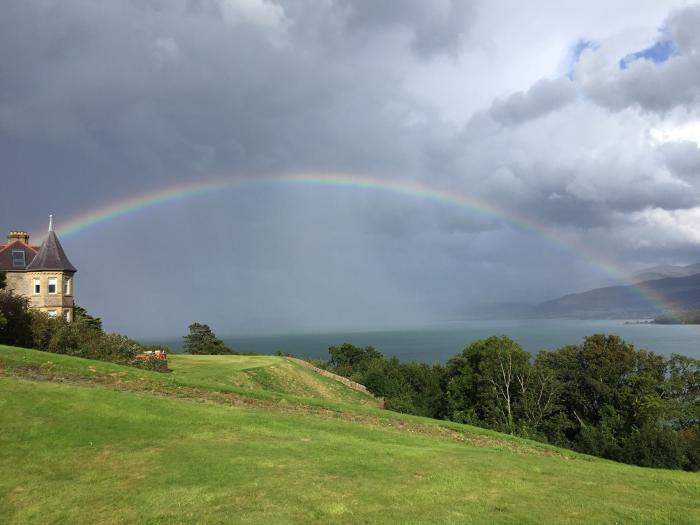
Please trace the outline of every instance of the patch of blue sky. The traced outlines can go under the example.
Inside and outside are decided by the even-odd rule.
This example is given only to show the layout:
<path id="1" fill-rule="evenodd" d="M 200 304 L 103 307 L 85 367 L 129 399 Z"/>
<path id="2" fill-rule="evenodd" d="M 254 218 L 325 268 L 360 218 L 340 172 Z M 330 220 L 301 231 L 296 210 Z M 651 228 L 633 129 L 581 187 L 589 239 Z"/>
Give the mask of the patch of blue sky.
<path id="1" fill-rule="evenodd" d="M 598 44 L 593 41 L 584 39 L 579 39 L 572 47 L 569 53 L 569 61 L 567 67 L 567 76 L 569 80 L 573 80 L 573 78 L 575 67 L 584 51 L 588 49 L 597 49 Z"/>
<path id="2" fill-rule="evenodd" d="M 651 61 L 656 64 L 660 64 L 668 60 L 676 51 L 674 44 L 671 40 L 663 40 L 657 42 L 652 46 L 643 50 L 628 54 L 619 61 L 619 68 L 622 70 L 626 69 L 632 63 L 640 59 Z"/>

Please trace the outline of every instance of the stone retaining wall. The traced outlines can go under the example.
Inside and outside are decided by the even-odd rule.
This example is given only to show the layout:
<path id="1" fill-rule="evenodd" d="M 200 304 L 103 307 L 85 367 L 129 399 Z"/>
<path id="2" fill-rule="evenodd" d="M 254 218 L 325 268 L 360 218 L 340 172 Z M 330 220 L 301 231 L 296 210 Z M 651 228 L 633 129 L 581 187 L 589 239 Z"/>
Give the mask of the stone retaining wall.
<path id="1" fill-rule="evenodd" d="M 339 382 L 354 390 L 370 395 L 372 395 L 365 386 L 347 378 L 317 367 L 308 362 L 298 358 L 288 357 L 288 359 L 313 370 L 317 373 L 324 376 Z"/>

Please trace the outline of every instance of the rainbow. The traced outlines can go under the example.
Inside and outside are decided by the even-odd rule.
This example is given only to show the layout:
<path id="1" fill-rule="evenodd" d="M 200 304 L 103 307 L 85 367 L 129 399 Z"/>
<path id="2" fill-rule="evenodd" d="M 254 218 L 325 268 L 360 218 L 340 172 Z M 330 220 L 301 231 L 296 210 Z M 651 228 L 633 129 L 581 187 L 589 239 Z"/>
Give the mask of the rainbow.
<path id="1" fill-rule="evenodd" d="M 306 172 L 276 175 L 210 178 L 184 182 L 125 198 L 75 216 L 63 222 L 56 232 L 63 237 L 69 237 L 141 210 L 192 197 L 228 190 L 267 185 L 297 185 L 326 186 L 379 191 L 427 200 L 468 210 L 499 219 L 516 228 L 532 232 L 556 245 L 576 254 L 620 281 L 634 285 L 642 297 L 668 312 L 674 311 L 672 306 L 654 291 L 630 281 L 626 272 L 576 242 L 560 237 L 555 230 L 529 217 L 485 201 L 469 194 L 446 190 L 409 180 L 392 179 L 331 172 Z"/>

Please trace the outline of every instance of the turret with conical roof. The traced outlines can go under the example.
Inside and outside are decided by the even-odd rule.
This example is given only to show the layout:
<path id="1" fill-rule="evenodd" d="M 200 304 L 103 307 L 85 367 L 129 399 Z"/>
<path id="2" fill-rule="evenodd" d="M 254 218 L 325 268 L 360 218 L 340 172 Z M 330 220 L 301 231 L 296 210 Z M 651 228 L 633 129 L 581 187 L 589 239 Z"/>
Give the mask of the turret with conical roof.
<path id="1" fill-rule="evenodd" d="M 21 231 L 12 231 L 8 237 L 8 243 L 0 246 L 0 271 L 6 272 L 8 289 L 28 298 L 31 307 L 46 313 L 51 317 L 61 317 L 68 321 L 73 320 L 73 277 L 77 270 L 67 257 L 53 228 L 53 217 L 50 215 L 48 235 L 40 247 L 29 245 L 29 235 Z"/>
<path id="2" fill-rule="evenodd" d="M 26 269 L 28 271 L 62 271 L 75 273 L 77 270 L 68 259 L 53 229 L 53 216 L 50 214 L 48 236 L 41 246 L 38 252 Z"/>

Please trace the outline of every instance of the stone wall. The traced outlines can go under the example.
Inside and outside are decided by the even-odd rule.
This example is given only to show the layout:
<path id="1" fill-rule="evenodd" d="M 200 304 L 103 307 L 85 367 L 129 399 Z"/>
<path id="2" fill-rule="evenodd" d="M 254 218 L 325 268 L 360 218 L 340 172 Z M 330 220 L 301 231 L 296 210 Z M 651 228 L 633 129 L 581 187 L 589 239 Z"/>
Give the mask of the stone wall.
<path id="1" fill-rule="evenodd" d="M 370 395 L 372 395 L 365 386 L 347 378 L 319 368 L 304 360 L 292 357 L 287 358 L 314 371 L 319 374 L 339 382 L 354 390 Z"/>

